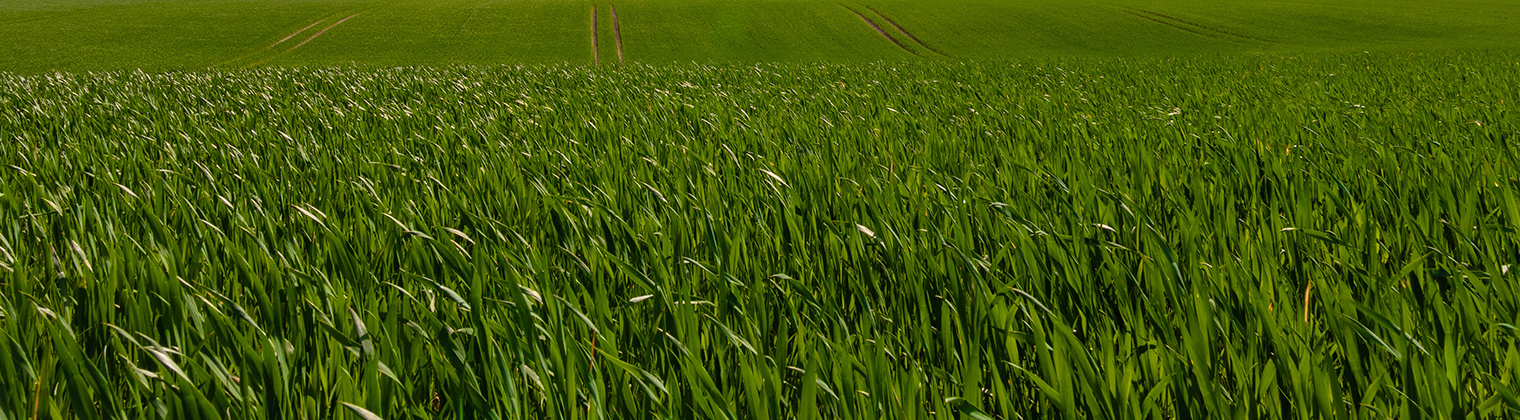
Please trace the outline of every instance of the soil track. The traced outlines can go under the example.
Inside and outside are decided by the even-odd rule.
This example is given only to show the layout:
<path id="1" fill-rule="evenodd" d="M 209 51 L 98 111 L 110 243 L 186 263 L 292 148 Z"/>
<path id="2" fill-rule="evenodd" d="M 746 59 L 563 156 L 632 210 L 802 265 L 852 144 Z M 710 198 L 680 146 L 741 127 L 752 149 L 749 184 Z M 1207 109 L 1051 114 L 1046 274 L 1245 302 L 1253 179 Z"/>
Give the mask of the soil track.
<path id="1" fill-rule="evenodd" d="M 902 34 L 924 48 L 939 55 L 947 57 L 951 57 L 951 56 L 931 46 L 914 36 L 899 25 L 892 19 L 873 7 L 868 5 L 863 6 L 877 15 L 893 27 Z"/>
<path id="2" fill-rule="evenodd" d="M 620 64 L 624 63 L 624 59 L 623 44 L 621 40 L 619 21 L 618 20 L 615 5 L 609 4 L 609 5 L 614 33 L 614 38 L 617 50 L 618 60 Z"/>
<path id="3" fill-rule="evenodd" d="M 856 15 L 879 34 L 903 50 L 916 56 L 922 57 L 922 55 L 903 44 L 881 28 L 873 21 L 863 14 L 848 6 L 841 3 L 840 5 Z"/>
<path id="4" fill-rule="evenodd" d="M 599 48 L 597 36 L 597 8 L 594 2 L 592 5 L 590 22 L 591 44 L 593 55 L 593 65 L 599 65 L 600 62 L 599 57 Z"/>
<path id="5" fill-rule="evenodd" d="M 1217 35 L 1204 33 L 1192 28 L 1166 21 L 1129 10 L 1121 10 L 1125 13 L 1144 19 L 1180 30 L 1209 38 L 1219 38 Z"/>
<path id="6" fill-rule="evenodd" d="M 260 53 L 268 50 L 273 47 L 282 43 L 320 23 L 324 22 L 329 18 L 324 18 L 304 28 L 265 48 L 250 54 L 231 60 L 223 64 L 233 63 L 248 60 L 255 60 L 239 66 L 239 67 L 244 68 L 252 67 L 274 59 L 279 57 L 303 46 L 337 26 L 355 17 L 359 16 L 363 12 L 359 12 L 350 15 L 327 26 L 306 38 L 299 43 L 287 49 L 277 52 L 269 54 L 262 54 L 262 58 Z"/>
<path id="7" fill-rule="evenodd" d="M 1230 41 L 1250 41 L 1277 44 L 1281 43 L 1207 26 L 1166 15 L 1145 10 L 1126 7 L 1116 7 L 1122 12 L 1157 23 L 1202 36 Z"/>
<path id="8" fill-rule="evenodd" d="M 267 47 L 266 48 L 271 48 L 278 45 L 315 26 L 321 23 L 326 20 L 325 18 L 320 20 L 316 21 L 305 27 L 283 38 Z"/>
<path id="9" fill-rule="evenodd" d="M 306 26 L 262 48 L 247 53 L 240 56 L 217 63 L 214 67 L 218 67 L 236 63 L 246 63 L 242 67 L 246 67 L 259 64 L 290 50 L 266 54 L 264 53 L 279 45 L 290 40 L 314 27 L 331 19 L 341 14 L 335 13 L 320 18 Z"/>
<path id="10" fill-rule="evenodd" d="M 355 13 L 326 27 L 304 40 L 287 51 L 293 50 L 302 46 L 323 34 L 329 30 L 359 15 L 359 13 Z"/>
<path id="11" fill-rule="evenodd" d="M 1239 38 L 1262 42 L 1273 43 L 1277 42 L 1251 36 L 1241 34 L 1234 32 L 1207 26 L 1190 21 L 1154 12 L 1143 10 L 1138 10 L 1139 12 L 1166 19 L 1194 27 L 1209 31 Z"/>

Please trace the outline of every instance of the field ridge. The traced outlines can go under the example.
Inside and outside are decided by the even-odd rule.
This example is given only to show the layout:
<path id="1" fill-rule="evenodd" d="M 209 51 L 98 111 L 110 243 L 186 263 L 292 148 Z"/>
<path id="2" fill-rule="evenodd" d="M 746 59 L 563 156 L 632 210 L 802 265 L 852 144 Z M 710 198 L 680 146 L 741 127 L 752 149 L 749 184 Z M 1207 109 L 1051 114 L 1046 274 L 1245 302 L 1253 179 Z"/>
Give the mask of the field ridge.
<path id="1" fill-rule="evenodd" d="M 611 16 L 614 36 L 619 64 L 624 63 L 624 52 L 623 43 L 621 37 L 620 27 L 617 13 L 614 4 L 609 3 L 610 14 Z"/>
<path id="2" fill-rule="evenodd" d="M 597 24 L 597 15 L 598 13 L 596 4 L 594 1 L 591 8 L 590 25 L 591 47 L 593 55 L 593 65 L 600 65 L 599 52 L 599 46 Z"/>

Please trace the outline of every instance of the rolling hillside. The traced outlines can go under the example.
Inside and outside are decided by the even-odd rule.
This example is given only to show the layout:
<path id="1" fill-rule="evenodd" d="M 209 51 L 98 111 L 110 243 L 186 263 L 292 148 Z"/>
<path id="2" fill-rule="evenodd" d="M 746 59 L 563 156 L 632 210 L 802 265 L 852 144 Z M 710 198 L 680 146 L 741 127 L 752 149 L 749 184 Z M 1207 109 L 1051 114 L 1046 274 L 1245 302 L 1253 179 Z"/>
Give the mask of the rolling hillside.
<path id="1" fill-rule="evenodd" d="M 508 64 L 616 62 L 621 51 L 624 62 L 791 62 L 944 59 L 992 59 L 1043 56 L 1113 56 L 1362 51 L 1407 51 L 1511 48 L 1520 40 L 1520 27 L 1507 22 L 1520 5 L 1494 1 L 1381 1 L 1213 2 L 1166 0 L 1116 1 L 862 0 L 842 1 L 628 0 L 624 1 L 482 0 L 413 1 L 333 0 L 264 1 L 100 0 L 93 1 L 9 0 L 0 3 L 0 39 L 11 40 L 0 47 L 0 71 L 21 72 L 141 69 L 150 71 L 263 66 Z"/>

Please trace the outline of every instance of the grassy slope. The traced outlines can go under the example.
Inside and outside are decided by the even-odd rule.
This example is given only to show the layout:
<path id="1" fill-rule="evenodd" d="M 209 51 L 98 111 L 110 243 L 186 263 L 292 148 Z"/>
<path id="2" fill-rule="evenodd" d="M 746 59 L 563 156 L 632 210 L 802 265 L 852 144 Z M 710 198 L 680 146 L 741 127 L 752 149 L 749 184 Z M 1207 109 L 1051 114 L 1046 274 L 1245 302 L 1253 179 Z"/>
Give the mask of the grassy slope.
<path id="1" fill-rule="evenodd" d="M 899 33 L 870 9 L 880 11 L 925 43 L 954 57 L 967 58 L 1092 55 L 1099 56 L 1216 53 L 1510 48 L 1520 39 L 1520 28 L 1503 21 L 1517 9 L 1515 4 L 1483 0 L 1446 1 L 1436 4 L 1404 0 L 1333 2 L 1321 0 L 1286 2 L 1149 0 L 1013 1 L 971 0 L 866 0 L 837 3 L 790 0 L 741 1 L 733 0 L 630 0 L 618 2 L 627 58 L 647 62 L 719 61 L 726 62 L 910 59 L 915 56 L 884 39 L 848 9 L 860 10 L 920 55 L 938 57 Z M 257 64 L 298 65 L 368 64 L 372 65 L 590 62 L 589 1 L 375 0 L 190 1 L 108 1 L 8 0 L 0 4 L 0 39 L 15 40 L 0 47 L 0 70 L 23 72 L 140 68 L 148 70 L 186 69 Z M 262 48 L 325 17 L 309 34 L 357 11 L 361 14 L 292 52 L 286 47 L 305 39 L 305 33 L 270 51 Z M 600 2 L 602 51 L 615 60 L 607 2 Z"/>
<path id="2" fill-rule="evenodd" d="M 1026 55 L 1142 55 L 1211 52 L 1285 52 L 1379 50 L 1418 50 L 1448 48 L 1502 48 L 1515 46 L 1517 28 L 1504 22 L 1517 5 L 1484 1 L 1450 1 L 1437 3 L 1408 1 L 1359 1 L 1345 2 L 1307 1 L 1267 2 L 1231 0 L 1216 2 L 1181 0 L 1136 0 L 1063 2 L 1045 1 L 1012 2 L 985 0 L 942 1 L 929 6 L 917 1 L 880 0 L 868 2 L 922 39 L 931 40 L 953 55 L 984 58 Z"/>
<path id="3" fill-rule="evenodd" d="M 323 35 L 320 42 L 314 42 L 271 63 L 297 65 L 354 62 L 388 65 L 466 63 L 477 64 L 516 63 L 538 63 L 562 61 L 584 62 L 590 59 L 585 8 L 581 2 L 531 0 L 527 1 L 445 0 L 368 5 L 359 17 Z"/>
<path id="4" fill-rule="evenodd" d="M 154 1 L 127 3 L 102 2 L 50 7 L 34 2 L 8 2 L 0 7 L 0 38 L 15 39 L 0 56 L 0 69 L 24 72 L 53 70 L 100 70 L 130 68 L 156 70 L 204 68 L 213 66 L 236 67 L 253 64 L 297 65 L 366 64 L 370 65 L 535 63 L 590 60 L 585 40 L 587 30 L 583 4 L 546 1 L 418 1 L 396 2 L 354 1 L 298 1 L 260 2 L 215 0 L 207 2 Z M 331 29 L 299 49 L 288 48 L 334 22 L 355 13 L 359 15 Z M 265 49 L 281 39 L 320 20 L 320 24 L 274 48 Z"/>
<path id="5" fill-rule="evenodd" d="M 642 60 L 658 62 L 701 60 L 732 61 L 912 59 L 913 58 L 879 35 L 842 5 L 830 2 L 702 0 L 694 2 L 673 2 L 665 0 L 632 0 L 619 7 L 625 39 L 630 54 Z"/>

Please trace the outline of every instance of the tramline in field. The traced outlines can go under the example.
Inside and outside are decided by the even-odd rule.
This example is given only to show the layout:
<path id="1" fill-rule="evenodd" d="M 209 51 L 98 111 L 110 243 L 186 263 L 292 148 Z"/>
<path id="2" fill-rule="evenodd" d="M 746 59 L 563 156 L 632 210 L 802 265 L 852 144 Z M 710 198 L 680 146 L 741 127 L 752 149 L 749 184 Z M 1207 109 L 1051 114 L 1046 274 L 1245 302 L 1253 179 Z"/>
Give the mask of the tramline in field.
<path id="1" fill-rule="evenodd" d="M 589 38 L 606 49 L 607 58 L 622 53 L 625 60 L 655 64 L 675 63 L 842 62 L 1090 56 L 1171 56 L 1207 53 L 1288 54 L 1343 51 L 1427 51 L 1453 48 L 1480 49 L 1515 47 L 1520 28 L 1505 20 L 1516 12 L 1513 2 L 1481 1 L 1290 2 L 1159 0 L 934 0 L 930 1 L 670 0 L 595 1 L 371 0 L 184 1 L 180 0 L 8 0 L 0 3 L 0 40 L 0 70 L 25 73 L 129 69 L 160 70 L 233 69 L 254 66 L 389 66 L 470 64 L 477 65 L 611 62 L 586 45 Z M 588 25 L 587 15 L 595 8 L 598 18 Z"/>

